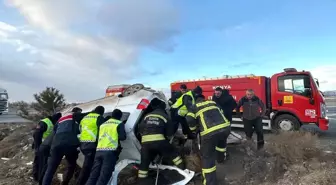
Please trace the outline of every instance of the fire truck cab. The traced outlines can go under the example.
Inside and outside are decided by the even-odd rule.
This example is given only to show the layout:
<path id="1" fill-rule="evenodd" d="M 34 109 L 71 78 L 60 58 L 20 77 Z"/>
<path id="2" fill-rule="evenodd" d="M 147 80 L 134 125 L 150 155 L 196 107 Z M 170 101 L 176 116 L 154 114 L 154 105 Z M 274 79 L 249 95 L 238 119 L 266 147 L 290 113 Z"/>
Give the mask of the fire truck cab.
<path id="1" fill-rule="evenodd" d="M 218 87 L 229 90 L 231 95 L 238 101 L 244 96 L 247 89 L 253 89 L 255 93 L 265 104 L 267 111 L 266 115 L 263 119 L 264 129 L 269 130 L 275 129 L 278 130 L 298 130 L 302 125 L 311 124 L 315 124 L 322 130 L 328 130 L 329 125 L 329 121 L 326 115 L 326 107 L 325 100 L 322 94 L 319 90 L 319 86 L 318 81 L 313 78 L 312 74 L 308 71 L 298 71 L 294 68 L 286 68 L 284 71 L 273 75 L 269 78 L 264 76 L 246 75 L 230 76 L 226 76 L 218 78 L 206 78 L 202 79 L 178 81 L 171 84 L 172 95 L 179 90 L 179 86 L 182 84 L 186 84 L 188 89 L 192 89 L 199 85 L 203 90 L 203 94 L 209 99 L 211 99 L 215 88 Z M 232 123 L 232 127 L 243 127 L 242 120 L 233 113 L 234 117 Z"/>

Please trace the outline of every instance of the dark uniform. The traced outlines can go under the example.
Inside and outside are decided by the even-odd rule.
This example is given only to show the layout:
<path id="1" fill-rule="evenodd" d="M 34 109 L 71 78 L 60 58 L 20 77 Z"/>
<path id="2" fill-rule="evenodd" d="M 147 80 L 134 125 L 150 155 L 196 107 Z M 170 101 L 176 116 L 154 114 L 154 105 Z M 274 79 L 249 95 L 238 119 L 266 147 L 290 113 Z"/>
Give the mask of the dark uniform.
<path id="1" fill-rule="evenodd" d="M 101 124 L 104 123 L 104 119 L 103 115 L 105 110 L 103 106 L 99 106 L 95 108 L 95 110 L 91 113 L 90 113 L 83 118 L 80 123 L 81 132 L 80 137 L 80 141 L 81 143 L 80 148 L 85 158 L 84 161 L 80 174 L 77 180 L 77 185 L 85 185 L 86 182 L 89 177 L 91 169 L 93 165 L 96 151 L 97 144 L 98 138 L 97 140 L 98 134 L 98 129 Z"/>
<path id="2" fill-rule="evenodd" d="M 221 109 L 224 113 L 225 118 L 227 118 L 230 122 L 231 124 L 232 120 L 232 115 L 233 109 L 234 111 L 237 106 L 237 104 L 234 98 L 229 94 L 229 90 L 225 89 L 217 89 L 222 91 L 221 95 L 218 97 L 214 95 L 213 94 L 212 100 L 217 103 L 217 104 Z M 218 145 L 216 149 L 218 154 L 218 156 L 220 156 L 224 153 L 225 158 L 226 160 L 227 154 L 227 141 L 226 141 L 223 143 Z M 221 159 L 221 157 L 219 157 L 219 162 Z"/>
<path id="3" fill-rule="evenodd" d="M 50 155 L 50 150 L 54 134 L 54 132 L 52 132 L 41 144 L 39 148 L 38 155 L 39 153 L 39 185 L 42 185 L 43 178 L 46 170 L 47 170 L 47 166 L 48 158 Z"/>
<path id="4" fill-rule="evenodd" d="M 62 183 L 63 185 L 67 185 L 72 177 L 74 173 L 76 166 L 76 159 L 77 161 L 79 151 L 77 149 L 80 145 L 79 139 L 76 136 L 80 133 L 78 124 L 86 114 L 79 113 L 75 113 L 61 117 L 54 128 L 54 134 L 53 140 L 51 146 L 50 156 L 48 159 L 48 165 L 43 180 L 43 185 L 50 185 L 52 181 L 53 176 L 55 173 L 64 155 L 68 163 L 67 169 L 68 168 Z"/>
<path id="5" fill-rule="evenodd" d="M 192 138 L 192 133 L 186 121 L 185 117 L 188 111 L 186 105 L 187 104 L 191 102 L 191 104 L 195 104 L 194 95 L 192 91 L 188 91 L 180 97 L 177 100 L 171 107 L 171 113 L 172 121 L 175 122 L 180 123 L 182 128 L 183 134 L 188 136 L 188 138 Z M 175 133 L 178 127 L 178 124 L 176 124 L 175 131 Z"/>
<path id="6" fill-rule="evenodd" d="M 257 145 L 258 149 L 259 149 L 263 148 L 264 144 L 263 126 L 262 122 L 262 118 L 265 114 L 266 110 L 264 103 L 257 96 L 253 96 L 250 100 L 245 95 L 238 103 L 237 108 L 236 110 L 239 115 L 240 111 L 240 107 L 242 106 L 243 108 L 243 117 L 244 129 L 246 136 L 247 139 L 250 140 L 252 139 L 253 133 L 255 131 L 257 135 Z M 261 108 L 261 113 L 260 111 Z"/>
<path id="7" fill-rule="evenodd" d="M 202 96 L 196 99 L 196 104 L 188 107 L 187 120 L 192 131 L 193 130 L 197 130 L 200 132 L 201 140 L 201 146 L 202 170 L 202 174 L 204 179 L 203 184 L 206 185 L 218 185 L 216 174 L 216 149 L 218 145 L 224 143 L 230 133 L 230 122 L 226 119 L 224 115 L 220 109 L 214 101 L 205 100 Z M 224 158 L 224 153 L 221 157 Z"/>
<path id="8" fill-rule="evenodd" d="M 33 163 L 33 176 L 34 180 L 38 181 L 40 177 L 40 171 L 43 167 L 45 165 L 38 163 L 46 156 L 43 156 L 43 153 L 39 153 L 39 148 L 42 142 L 52 133 L 54 125 L 61 116 L 61 114 L 59 113 L 41 120 L 38 124 L 35 130 L 33 135 L 34 139 L 34 142 L 33 147 L 35 151 L 35 155 Z"/>
<path id="9" fill-rule="evenodd" d="M 139 126 L 139 130 L 141 137 L 142 148 L 141 149 L 141 162 L 138 173 L 139 183 L 144 184 L 148 184 L 146 180 L 147 180 L 149 167 L 150 164 L 158 154 L 162 156 L 169 157 L 172 163 L 179 168 L 184 169 L 184 164 L 182 159 L 172 144 L 169 143 L 168 138 L 173 135 L 174 126 L 168 118 L 168 116 L 163 107 L 166 105 L 160 104 L 161 108 L 157 107 L 154 107 L 154 111 L 146 115 L 144 119 Z"/>
<path id="10" fill-rule="evenodd" d="M 120 120 L 122 116 L 122 112 L 117 108 L 114 112 L 118 110 L 120 116 L 114 116 L 112 112 L 112 118 L 102 124 L 99 128 L 99 138 L 94 161 L 90 176 L 86 184 L 87 185 L 107 185 L 112 175 L 115 166 L 117 161 L 118 156 L 119 141 L 126 140 L 126 134 L 125 130 L 124 125 Z"/>

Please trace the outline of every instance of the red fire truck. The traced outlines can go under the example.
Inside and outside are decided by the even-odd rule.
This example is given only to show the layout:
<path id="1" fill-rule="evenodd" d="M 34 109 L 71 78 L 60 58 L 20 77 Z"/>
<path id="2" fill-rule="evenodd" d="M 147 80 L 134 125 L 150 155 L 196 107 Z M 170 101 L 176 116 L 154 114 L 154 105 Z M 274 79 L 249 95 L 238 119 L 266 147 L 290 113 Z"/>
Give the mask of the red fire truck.
<path id="1" fill-rule="evenodd" d="M 224 89 L 228 89 L 230 93 L 237 101 L 244 96 L 247 89 L 253 89 L 255 93 L 265 104 L 268 112 L 263 120 L 264 129 L 269 130 L 273 129 L 290 130 L 298 130 L 302 125 L 309 124 L 315 124 L 322 130 L 328 130 L 329 125 L 329 121 L 326 115 L 326 107 L 325 100 L 322 94 L 319 90 L 319 85 L 318 80 L 315 80 L 310 72 L 306 71 L 298 71 L 294 68 L 287 68 L 282 72 L 275 74 L 271 77 L 249 75 L 227 76 L 216 78 L 209 78 L 189 80 L 184 80 L 171 83 L 171 87 L 172 95 L 178 91 L 181 84 L 186 84 L 188 89 L 192 89 L 199 85 L 203 90 L 203 94 L 209 99 L 211 99 L 215 88 L 220 87 Z M 242 120 L 233 114 L 232 127 L 243 127 Z"/>

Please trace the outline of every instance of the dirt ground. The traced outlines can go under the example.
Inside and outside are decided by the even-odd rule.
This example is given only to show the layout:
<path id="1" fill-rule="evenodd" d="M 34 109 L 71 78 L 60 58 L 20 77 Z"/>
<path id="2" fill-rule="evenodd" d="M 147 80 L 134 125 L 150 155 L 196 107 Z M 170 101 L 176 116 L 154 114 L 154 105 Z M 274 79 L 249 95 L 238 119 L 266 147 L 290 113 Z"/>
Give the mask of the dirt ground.
<path id="1" fill-rule="evenodd" d="M 259 184 L 266 185 L 327 185 L 334 184 L 336 180 L 336 173 L 335 164 L 336 158 L 335 154 L 325 153 L 316 147 L 317 136 L 314 136 L 308 133 L 293 132 L 270 136 L 263 151 L 256 151 L 255 143 L 247 142 L 243 142 L 242 144 L 229 146 L 228 151 L 230 155 L 230 159 L 223 164 L 217 164 L 217 175 L 220 185 L 228 184 L 233 185 L 255 185 Z M 31 147 L 32 139 L 32 124 L 0 124 L 0 185 L 15 185 L 34 184 L 31 177 L 33 154 Z M 188 168 L 196 171 L 200 171 L 199 158 L 195 155 L 186 157 L 187 164 Z M 201 185 L 201 176 L 197 176 L 188 184 L 193 185 Z M 54 184 L 59 184 L 55 179 Z M 62 173 L 62 166 L 59 172 Z"/>

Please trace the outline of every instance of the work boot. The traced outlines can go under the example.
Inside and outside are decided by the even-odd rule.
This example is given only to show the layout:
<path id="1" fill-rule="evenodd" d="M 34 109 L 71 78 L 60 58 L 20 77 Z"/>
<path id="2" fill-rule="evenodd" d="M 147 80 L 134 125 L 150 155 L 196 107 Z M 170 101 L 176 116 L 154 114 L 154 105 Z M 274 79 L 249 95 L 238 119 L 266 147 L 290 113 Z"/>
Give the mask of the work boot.
<path id="1" fill-rule="evenodd" d="M 260 150 L 264 148 L 264 141 L 258 141 L 257 144 L 257 150 Z"/>

